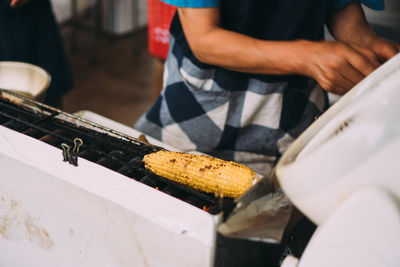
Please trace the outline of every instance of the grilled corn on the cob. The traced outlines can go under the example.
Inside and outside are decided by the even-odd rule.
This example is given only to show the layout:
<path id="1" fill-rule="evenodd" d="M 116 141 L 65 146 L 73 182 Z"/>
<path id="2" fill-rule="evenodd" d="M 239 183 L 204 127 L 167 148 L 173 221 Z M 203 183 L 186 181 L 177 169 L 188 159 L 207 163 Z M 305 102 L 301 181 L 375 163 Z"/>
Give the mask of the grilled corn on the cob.
<path id="1" fill-rule="evenodd" d="M 161 150 L 157 152 L 146 155 L 143 160 L 147 169 L 154 173 L 179 183 L 185 184 L 192 188 L 217 195 L 221 197 L 223 196 L 235 198 L 240 196 L 251 187 L 253 180 L 257 178 L 256 173 L 246 166 L 230 161 L 226 161 L 208 156 L 198 155 L 178 152 L 174 152 Z"/>

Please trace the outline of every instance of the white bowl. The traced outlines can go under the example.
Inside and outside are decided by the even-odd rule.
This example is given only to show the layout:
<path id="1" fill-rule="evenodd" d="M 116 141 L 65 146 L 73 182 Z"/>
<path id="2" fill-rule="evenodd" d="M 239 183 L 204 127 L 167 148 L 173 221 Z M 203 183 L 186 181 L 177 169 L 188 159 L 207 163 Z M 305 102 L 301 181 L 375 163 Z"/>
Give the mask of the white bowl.
<path id="1" fill-rule="evenodd" d="M 21 94 L 36 100 L 43 100 L 46 91 L 49 86 L 51 81 L 51 77 L 48 72 L 41 68 L 37 66 L 31 64 L 19 62 L 4 61 L 0 61 L 0 88 L 14 91 Z"/>

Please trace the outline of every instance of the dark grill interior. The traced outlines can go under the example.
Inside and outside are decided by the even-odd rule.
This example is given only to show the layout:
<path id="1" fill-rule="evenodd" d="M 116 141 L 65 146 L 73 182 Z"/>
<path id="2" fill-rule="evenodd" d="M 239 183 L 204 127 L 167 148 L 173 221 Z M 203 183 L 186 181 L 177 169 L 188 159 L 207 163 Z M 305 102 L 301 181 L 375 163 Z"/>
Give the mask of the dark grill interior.
<path id="1" fill-rule="evenodd" d="M 193 190 L 187 187 L 151 173 L 145 169 L 142 160 L 143 156 L 160 149 L 132 139 L 128 141 L 121 138 L 114 137 L 107 134 L 84 127 L 78 126 L 71 122 L 56 117 L 61 113 L 53 109 L 48 109 L 42 106 L 40 110 L 24 105 L 15 104 L 5 99 L 0 96 L 0 124 L 6 127 L 32 137 L 53 146 L 60 148 L 60 160 L 63 160 L 62 155 L 61 144 L 64 143 L 73 147 L 75 138 L 80 138 L 84 141 L 79 151 L 79 157 L 84 158 L 92 162 L 96 163 L 172 196 L 213 214 L 217 214 L 228 203 L 232 203 L 231 199 L 221 199 L 216 198 L 212 195 Z"/>

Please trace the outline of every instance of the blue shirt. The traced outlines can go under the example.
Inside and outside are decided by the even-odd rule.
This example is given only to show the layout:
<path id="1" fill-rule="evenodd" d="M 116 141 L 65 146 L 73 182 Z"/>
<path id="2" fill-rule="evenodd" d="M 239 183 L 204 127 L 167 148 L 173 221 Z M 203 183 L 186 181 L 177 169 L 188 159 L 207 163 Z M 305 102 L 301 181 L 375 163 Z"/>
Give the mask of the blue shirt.
<path id="1" fill-rule="evenodd" d="M 218 7 L 219 5 L 219 0 L 161 0 L 164 2 L 168 4 L 180 7 L 190 7 L 195 8 L 214 7 Z"/>
<path id="2" fill-rule="evenodd" d="M 161 0 L 164 2 L 168 4 L 180 7 L 204 8 L 205 7 L 218 7 L 219 5 L 219 0 Z M 335 5 L 335 9 L 339 9 L 351 2 L 360 2 L 373 9 L 378 10 L 383 10 L 384 8 L 384 1 L 382 0 L 337 0 Z"/>
<path id="3" fill-rule="evenodd" d="M 385 8 L 384 1 L 384 0 L 346 0 L 338 0 L 338 4 L 339 8 L 342 7 L 351 2 L 360 2 L 365 5 L 372 9 L 377 10 L 382 10 Z"/>

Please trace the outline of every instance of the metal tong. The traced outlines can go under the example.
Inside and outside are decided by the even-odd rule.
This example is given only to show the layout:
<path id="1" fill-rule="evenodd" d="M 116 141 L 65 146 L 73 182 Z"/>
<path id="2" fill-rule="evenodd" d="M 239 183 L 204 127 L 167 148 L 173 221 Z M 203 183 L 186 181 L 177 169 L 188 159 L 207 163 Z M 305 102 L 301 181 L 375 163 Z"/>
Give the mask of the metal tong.
<path id="1" fill-rule="evenodd" d="M 236 205 L 231 214 L 228 215 L 226 220 L 219 224 L 218 228 L 218 232 L 225 236 L 233 238 L 243 239 L 269 243 L 279 243 L 281 242 L 292 214 L 292 205 L 280 188 L 274 192 L 275 168 L 269 174 L 264 176 L 243 195 L 235 201 Z"/>

